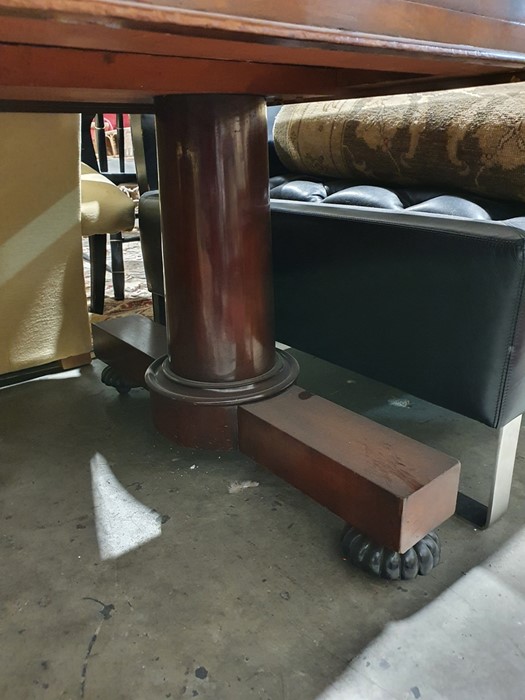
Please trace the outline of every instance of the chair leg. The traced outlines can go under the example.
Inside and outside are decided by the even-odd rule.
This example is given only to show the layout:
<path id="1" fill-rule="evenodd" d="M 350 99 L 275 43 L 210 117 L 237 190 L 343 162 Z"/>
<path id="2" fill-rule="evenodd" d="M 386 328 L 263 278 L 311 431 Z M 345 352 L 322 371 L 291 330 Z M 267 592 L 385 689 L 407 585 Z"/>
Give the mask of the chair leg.
<path id="1" fill-rule="evenodd" d="M 90 261 L 91 289 L 91 296 L 90 311 L 95 313 L 102 314 L 104 309 L 105 286 L 106 264 L 106 234 L 96 234 L 89 237 Z"/>
<path id="2" fill-rule="evenodd" d="M 153 311 L 153 315 L 154 321 L 160 324 L 166 325 L 165 300 L 164 295 L 156 293 L 152 293 Z"/>
<path id="3" fill-rule="evenodd" d="M 480 527 L 487 528 L 505 513 L 508 507 L 510 496 L 515 459 L 520 432 L 522 416 L 520 415 L 498 430 L 498 443 L 496 461 L 493 474 L 490 497 L 488 507 L 461 493 L 458 494 L 457 508 L 456 513 Z"/>
<path id="4" fill-rule="evenodd" d="M 111 265 L 113 289 L 114 291 L 114 298 L 117 300 L 124 300 L 125 277 L 124 272 L 123 247 L 123 241 L 122 232 L 110 234 Z"/>

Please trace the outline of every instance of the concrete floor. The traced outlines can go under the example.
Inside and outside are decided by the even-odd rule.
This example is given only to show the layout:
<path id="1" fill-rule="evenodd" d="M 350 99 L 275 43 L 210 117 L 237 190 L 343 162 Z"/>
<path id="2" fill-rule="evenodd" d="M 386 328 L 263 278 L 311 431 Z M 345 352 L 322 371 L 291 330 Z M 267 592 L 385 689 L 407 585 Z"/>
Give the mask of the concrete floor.
<path id="1" fill-rule="evenodd" d="M 150 419 L 147 392 L 136 389 L 126 398 L 99 383 L 101 364 L 0 389 L 0 519 L 2 523 L 0 546 L 0 699 L 63 698 L 146 700 L 189 698 L 221 700 L 338 700 L 386 698 L 525 698 L 525 538 L 524 534 L 525 440 L 521 440 L 511 506 L 505 518 L 483 533 L 455 516 L 440 528 L 444 561 L 428 576 L 406 583 L 388 583 L 351 568 L 338 554 L 340 520 L 240 454 L 215 454 L 177 448 L 155 433 Z M 302 364 L 300 385 L 463 459 L 463 485 L 473 495 L 484 496 L 495 447 L 495 431 L 299 353 Z M 231 483 L 248 480 L 259 485 L 230 494 Z"/>

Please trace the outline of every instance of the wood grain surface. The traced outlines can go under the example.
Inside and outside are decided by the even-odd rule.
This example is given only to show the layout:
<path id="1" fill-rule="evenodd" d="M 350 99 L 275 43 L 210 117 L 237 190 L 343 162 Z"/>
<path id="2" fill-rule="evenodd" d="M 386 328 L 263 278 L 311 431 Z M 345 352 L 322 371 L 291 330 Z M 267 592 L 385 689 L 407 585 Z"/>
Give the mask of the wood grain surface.
<path id="1" fill-rule="evenodd" d="M 276 397 L 239 407 L 239 444 L 240 450 L 322 504 L 380 544 L 404 552 L 455 512 L 460 466 L 458 460 L 294 386 Z"/>
<path id="2" fill-rule="evenodd" d="M 441 76 L 440 87 L 446 87 L 443 77 L 462 77 L 464 84 L 479 82 L 479 76 L 525 70 L 525 27 L 522 3 L 471 0 L 420 2 L 413 0 L 340 0 L 265 1 L 223 0 L 166 0 L 126 2 L 109 0 L 0 0 L 0 100 L 78 102 L 83 90 L 84 101 L 140 104 L 150 104 L 154 95 L 187 93 L 190 86 L 193 92 L 242 92 L 286 100 L 358 94 L 381 91 L 381 85 L 416 76 Z"/>

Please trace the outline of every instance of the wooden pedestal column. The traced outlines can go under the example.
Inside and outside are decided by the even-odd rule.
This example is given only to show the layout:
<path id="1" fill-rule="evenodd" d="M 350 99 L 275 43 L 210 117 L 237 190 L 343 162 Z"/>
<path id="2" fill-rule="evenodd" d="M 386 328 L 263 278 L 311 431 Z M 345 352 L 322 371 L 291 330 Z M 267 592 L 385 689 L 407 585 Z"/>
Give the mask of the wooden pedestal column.
<path id="1" fill-rule="evenodd" d="M 147 372 L 146 381 L 152 395 L 152 408 L 157 429 L 171 439 L 186 446 L 227 449 L 237 447 L 237 405 L 281 392 L 294 381 L 299 368 L 291 357 L 275 352 L 274 345 L 268 184 L 266 112 L 264 99 L 255 96 L 189 95 L 157 98 L 156 104 L 168 343 L 168 356 L 155 362 Z"/>
<path id="2" fill-rule="evenodd" d="M 157 356 L 165 346 L 160 330 L 145 319 L 138 323 L 123 318 L 123 327 L 108 321 L 94 328 L 96 355 L 125 373 L 123 378 L 142 385 L 141 376 L 150 359 L 144 380 L 150 391 L 155 423 L 160 432 L 180 445 L 211 449 L 238 448 L 353 524 L 343 538 L 344 553 L 358 564 L 388 578 L 410 578 L 429 571 L 439 562 L 439 545 L 435 536 L 424 536 L 454 512 L 459 476 L 458 461 L 292 386 L 299 370 L 292 356 L 275 351 L 273 338 L 266 116 L 264 99 L 251 96 L 167 96 L 156 100 L 166 302 L 168 355 Z M 109 375 L 105 380 L 122 391 L 130 388 Z"/>

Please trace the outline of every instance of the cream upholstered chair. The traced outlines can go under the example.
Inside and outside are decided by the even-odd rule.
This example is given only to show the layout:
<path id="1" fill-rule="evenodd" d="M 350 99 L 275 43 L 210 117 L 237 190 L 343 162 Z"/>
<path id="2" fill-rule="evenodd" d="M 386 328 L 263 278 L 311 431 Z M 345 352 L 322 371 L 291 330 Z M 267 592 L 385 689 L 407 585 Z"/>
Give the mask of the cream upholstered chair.
<path id="1" fill-rule="evenodd" d="M 84 163 L 81 163 L 81 215 L 82 235 L 87 236 L 107 232 L 131 230 L 134 226 L 135 220 L 134 210 L 135 206 L 133 200 L 103 175 Z"/>
<path id="2" fill-rule="evenodd" d="M 2 183 L 0 190 L 0 287 L 0 375 L 6 375 L 41 366 L 48 368 L 50 363 L 66 368 L 90 362 L 91 341 L 82 263 L 81 236 L 79 157 L 80 124 L 78 114 L 28 114 L 0 113 L 0 179 Z"/>
<path id="3" fill-rule="evenodd" d="M 99 236 L 103 234 L 132 230 L 135 223 L 135 205 L 132 199 L 103 175 L 86 164 L 81 162 L 81 217 L 82 235 L 94 237 L 90 240 L 102 244 L 102 258 L 105 259 L 106 245 L 106 235 Z M 104 297 L 104 275 L 98 275 L 101 279 L 101 289 L 99 289 L 95 277 L 95 266 L 91 264 L 91 310 L 99 313 L 103 313 Z M 95 246 L 89 246 L 92 257 L 96 254 Z"/>
<path id="4" fill-rule="evenodd" d="M 4 136 L 0 141 L 0 212 L 0 371 L 1 383 L 7 383 L 19 375 L 23 377 L 58 369 L 79 366 L 90 362 L 92 347 L 82 262 L 82 236 L 125 230 L 134 226 L 134 204 L 130 198 L 106 178 L 80 162 L 80 120 L 77 114 L 30 114 L 0 113 L 0 131 Z"/>

